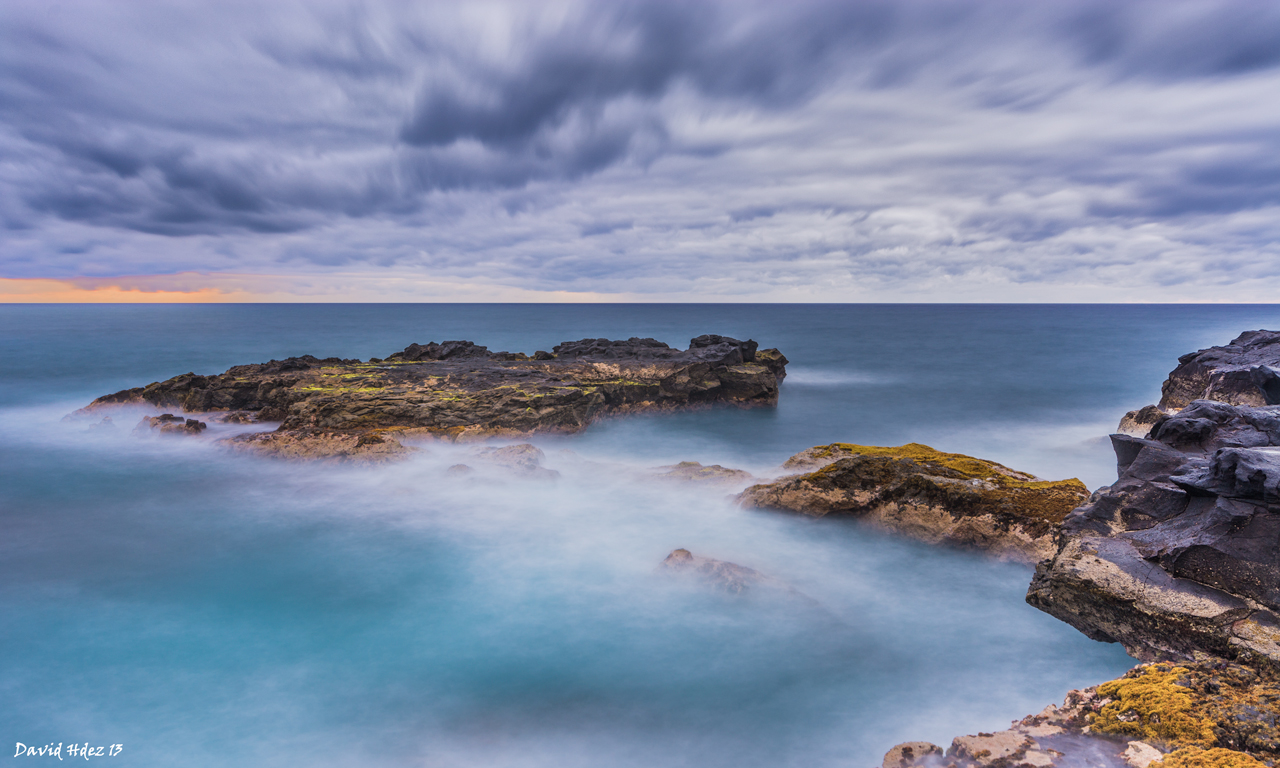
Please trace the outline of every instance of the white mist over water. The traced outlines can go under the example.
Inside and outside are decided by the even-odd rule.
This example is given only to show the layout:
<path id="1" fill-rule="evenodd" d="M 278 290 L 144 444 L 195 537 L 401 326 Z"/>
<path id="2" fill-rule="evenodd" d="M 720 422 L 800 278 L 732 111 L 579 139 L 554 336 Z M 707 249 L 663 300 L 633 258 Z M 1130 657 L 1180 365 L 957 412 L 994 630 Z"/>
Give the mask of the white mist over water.
<path id="1" fill-rule="evenodd" d="M 207 309 L 172 307 L 98 317 L 85 308 L 1 309 L 4 395 L 0 403 L 0 738 L 32 744 L 72 741 L 126 745 L 112 765 L 395 766 L 872 766 L 893 743 L 997 729 L 1078 687 L 1113 677 L 1132 664 L 1118 647 L 1096 643 L 1022 602 L 1031 570 L 966 553 L 925 547 L 848 523 L 739 509 L 727 499 L 735 489 L 656 480 L 651 468 L 684 460 L 719 463 L 768 477 L 794 451 L 832 439 L 884 445 L 916 440 L 993 459 L 1049 477 L 1079 475 L 1100 485 L 1114 466 L 1104 438 L 1120 412 L 1147 402 L 1158 381 L 1135 384 L 1088 356 L 1110 338 L 1116 317 L 1066 313 L 1030 312 L 1010 318 L 982 307 L 970 310 L 867 310 L 836 323 L 831 309 L 463 308 L 225 308 L 210 325 Z M 224 451 L 209 437 L 165 440 L 131 435 L 138 414 L 117 417 L 114 433 L 60 418 L 95 395 L 190 370 L 205 372 L 292 353 L 380 356 L 411 341 L 461 337 L 525 352 L 550 346 L 541 337 L 654 335 L 675 344 L 707 330 L 754 337 L 797 361 L 777 409 L 713 410 L 608 420 L 579 435 L 536 439 L 559 478 L 520 475 L 476 460 L 476 446 L 431 444 L 403 463 L 372 467 L 281 463 Z M 813 600 L 764 589 L 736 597 L 660 571 L 658 563 L 675 547 L 756 568 Z M 1113 353 L 1135 365 L 1165 370 L 1205 332 L 1197 320 L 1135 364 L 1133 348 Z M 988 350 L 1017 342 L 1017 368 L 992 367 Z M 1266 317 L 1211 316 L 1217 326 L 1259 327 Z M 933 335 L 964 324 L 976 348 Z M 350 338 L 352 315 L 387 338 Z M 1071 383 L 1068 373 L 1106 369 L 1114 378 Z M 844 328 L 815 343 L 812 329 L 824 323 Z M 490 338 L 526 326 L 529 339 Z M 1146 328 L 1172 321 L 1153 309 Z M 476 468 L 469 476 L 448 473 L 459 462 Z M 262 326 L 276 328 L 285 340 L 261 338 Z"/>

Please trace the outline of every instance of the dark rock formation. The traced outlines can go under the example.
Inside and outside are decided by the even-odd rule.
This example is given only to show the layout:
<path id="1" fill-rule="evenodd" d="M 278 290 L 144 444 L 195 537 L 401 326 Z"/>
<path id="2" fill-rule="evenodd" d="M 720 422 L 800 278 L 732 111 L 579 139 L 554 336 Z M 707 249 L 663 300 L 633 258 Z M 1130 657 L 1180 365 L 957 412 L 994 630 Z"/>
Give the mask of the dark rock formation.
<path id="1" fill-rule="evenodd" d="M 1259 330 L 1244 332 L 1228 345 L 1209 348 L 1182 356 L 1162 387 L 1162 396 L 1159 406 L 1164 411 L 1180 409 L 1199 399 L 1209 399 L 1236 405 L 1259 406 L 1280 404 L 1280 332 L 1275 331 Z"/>
<path id="2" fill-rule="evenodd" d="M 1054 534 L 1058 523 L 1090 494 L 1080 480 L 1044 481 L 993 462 L 938 451 L 915 443 L 893 448 L 839 444 L 811 448 L 791 458 L 784 466 L 803 467 L 826 463 L 816 471 L 750 487 L 738 497 L 743 506 L 793 511 L 812 516 L 843 515 L 858 517 L 877 526 L 932 543 L 941 543 L 982 549 L 1006 558 L 1034 562 L 1054 554 Z"/>
<path id="3" fill-rule="evenodd" d="M 1072 624 L 1095 639 L 1121 642 L 1132 655 L 1144 659 L 1190 659 L 1198 653 L 1268 665 L 1280 663 L 1280 452 L 1280 407 L 1254 408 L 1200 399 L 1154 425 L 1149 439 L 1112 435 L 1120 477 L 1114 485 L 1100 490 L 1063 522 L 1061 546 L 1052 560 L 1039 565 L 1027 596 L 1027 602 Z"/>
<path id="4" fill-rule="evenodd" d="M 701 335 L 683 352 L 651 339 L 608 340 L 588 339 L 556 345 L 554 354 L 495 353 L 468 341 L 415 344 L 386 358 L 369 361 L 307 356 L 234 367 L 219 375 L 183 374 L 172 379 L 100 397 L 79 413 L 92 412 L 114 405 L 144 404 L 196 413 L 220 413 L 228 421 L 280 422 L 279 431 L 296 439 L 276 441 L 292 455 L 297 441 L 332 435 L 378 433 L 384 441 L 417 434 L 455 440 L 495 436 L 512 437 L 548 432 L 577 432 L 602 415 L 723 404 L 762 406 L 775 405 L 787 360 L 776 350 L 757 351 L 756 342 Z M 277 438 L 244 438 L 239 443 L 266 449 Z"/>

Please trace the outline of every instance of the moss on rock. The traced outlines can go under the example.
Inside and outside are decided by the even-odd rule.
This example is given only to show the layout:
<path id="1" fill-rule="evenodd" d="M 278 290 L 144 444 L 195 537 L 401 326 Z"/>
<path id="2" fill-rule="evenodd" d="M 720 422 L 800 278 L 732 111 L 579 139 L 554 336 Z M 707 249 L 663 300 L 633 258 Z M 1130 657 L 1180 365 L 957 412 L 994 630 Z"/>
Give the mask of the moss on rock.
<path id="1" fill-rule="evenodd" d="M 1165 756 L 1162 760 L 1150 763 L 1148 768 L 1266 768 L 1266 764 L 1243 752 L 1222 748 L 1206 749 L 1192 746 L 1177 750 Z"/>
<path id="2" fill-rule="evenodd" d="M 1124 677 L 1099 686 L 1098 694 L 1115 700 L 1104 706 L 1094 718 L 1093 727 L 1097 732 L 1136 737 L 1163 746 L 1189 746 L 1210 747 L 1216 742 L 1213 720 L 1200 716 L 1193 693 L 1183 682 L 1190 671 L 1184 666 L 1154 665 L 1132 671 Z"/>

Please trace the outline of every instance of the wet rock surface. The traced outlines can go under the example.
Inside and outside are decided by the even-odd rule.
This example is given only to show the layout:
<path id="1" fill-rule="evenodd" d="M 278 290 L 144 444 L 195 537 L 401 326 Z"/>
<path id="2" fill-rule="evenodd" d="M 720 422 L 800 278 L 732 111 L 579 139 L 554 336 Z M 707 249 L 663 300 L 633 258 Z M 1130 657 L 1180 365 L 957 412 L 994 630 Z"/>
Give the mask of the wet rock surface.
<path id="1" fill-rule="evenodd" d="M 818 470 L 750 487 L 737 498 L 743 506 L 791 511 L 815 517 L 835 515 L 856 517 L 877 526 L 932 543 L 978 548 L 1009 559 L 1035 562 L 1056 552 L 1055 534 L 1058 523 L 1090 494 L 1079 480 L 1045 481 L 996 463 L 959 454 L 949 454 L 915 443 L 895 448 L 838 444 L 814 447 L 790 458 L 784 467 L 822 466 Z"/>
<path id="2" fill-rule="evenodd" d="M 758 350 L 756 343 L 707 334 L 693 339 L 685 351 L 651 339 L 588 339 L 556 345 L 554 353 L 538 352 L 532 358 L 522 353 L 493 352 L 468 340 L 412 345 L 383 359 L 359 360 L 306 356 L 233 367 L 223 374 L 205 376 L 192 373 L 100 397 L 78 414 L 93 414 L 110 406 L 143 404 L 195 414 L 219 414 L 231 422 L 279 422 L 278 438 L 234 438 L 238 446 L 259 448 L 277 455 L 307 457 L 297 444 L 316 438 L 332 446 L 335 436 L 377 433 L 384 442 L 415 436 L 460 440 L 580 431 L 597 418 L 611 414 L 729 404 L 747 407 L 775 405 L 787 360 L 778 350 Z"/>
<path id="3" fill-rule="evenodd" d="M 1280 407 L 1255 408 L 1201 400 L 1156 423 L 1147 440 L 1123 435 L 1112 436 L 1120 476 L 1114 485 L 1101 489 L 1063 521 L 1061 546 L 1052 559 L 1039 565 L 1026 598 L 1031 604 L 1075 626 L 1095 639 L 1120 642 L 1138 659 L 1191 659 L 1198 653 L 1271 665 L 1280 663 L 1280 471 Z"/>

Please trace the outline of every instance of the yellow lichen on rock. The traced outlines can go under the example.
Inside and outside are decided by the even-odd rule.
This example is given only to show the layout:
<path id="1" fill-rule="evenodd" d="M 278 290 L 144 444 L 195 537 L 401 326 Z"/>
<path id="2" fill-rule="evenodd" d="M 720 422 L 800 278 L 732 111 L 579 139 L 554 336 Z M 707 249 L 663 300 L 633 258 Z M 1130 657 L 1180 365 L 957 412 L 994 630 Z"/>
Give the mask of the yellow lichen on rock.
<path id="1" fill-rule="evenodd" d="M 1151 763 L 1147 768 L 1265 768 L 1266 764 L 1246 753 L 1223 748 L 1204 749 L 1199 747 L 1192 746 L 1179 749 L 1165 756 L 1162 760 Z"/>
<path id="2" fill-rule="evenodd" d="M 1193 693 L 1177 682 L 1190 672 L 1186 667 L 1157 664 L 1133 670 L 1123 678 L 1098 686 L 1098 695 L 1115 700 L 1102 707 L 1092 722 L 1093 731 L 1137 737 L 1166 746 L 1185 746 L 1210 747 L 1216 742 L 1214 720 L 1197 716 Z"/>

